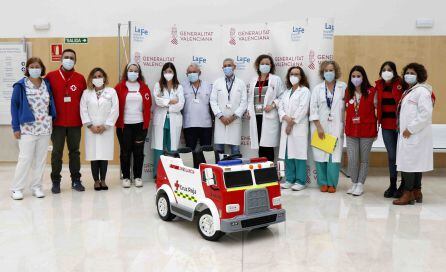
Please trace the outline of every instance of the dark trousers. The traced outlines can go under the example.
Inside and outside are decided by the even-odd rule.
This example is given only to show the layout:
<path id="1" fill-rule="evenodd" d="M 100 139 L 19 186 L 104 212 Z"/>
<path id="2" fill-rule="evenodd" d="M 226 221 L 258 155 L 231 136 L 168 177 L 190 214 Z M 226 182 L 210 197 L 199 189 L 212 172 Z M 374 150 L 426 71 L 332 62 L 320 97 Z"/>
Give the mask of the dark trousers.
<path id="1" fill-rule="evenodd" d="M 396 153 L 398 136 L 398 132 L 395 130 L 382 129 L 382 135 L 385 146 L 387 151 L 388 161 L 388 165 L 390 177 L 391 178 L 397 179 L 396 155 Z"/>
<path id="2" fill-rule="evenodd" d="M 66 140 L 69 153 L 69 167 L 72 181 L 79 181 L 81 177 L 80 170 L 80 153 L 79 149 L 81 138 L 81 127 L 66 127 L 54 126 L 53 131 L 51 137 L 53 148 L 51 156 L 51 165 L 52 169 L 51 176 L 52 181 L 60 182 L 62 178 L 60 172 L 61 174 L 63 159 L 62 161 L 65 142 Z"/>
<path id="3" fill-rule="evenodd" d="M 120 164 L 122 173 L 124 179 L 130 179 L 130 175 L 131 159 L 133 155 L 133 178 L 141 178 L 142 174 L 143 163 L 144 157 L 144 147 L 145 141 L 147 134 L 147 129 L 143 129 L 143 123 L 139 123 L 137 124 L 125 124 L 124 128 L 117 128 L 117 135 L 120 146 Z"/>
<path id="4" fill-rule="evenodd" d="M 274 152 L 274 148 L 272 147 L 266 147 L 260 146 L 261 133 L 262 129 L 263 117 L 262 115 L 256 115 L 257 124 L 257 128 L 259 144 L 259 157 L 265 157 L 270 161 L 274 161 L 275 157 Z"/>
<path id="5" fill-rule="evenodd" d="M 415 189 L 421 189 L 422 173 L 420 172 L 402 172 L 401 175 L 402 175 L 402 179 L 405 181 L 404 188 L 405 190 L 410 191 L 414 190 Z"/>
<path id="6" fill-rule="evenodd" d="M 191 127 L 189 128 L 184 128 L 183 130 L 186 143 L 186 146 L 192 149 L 193 152 L 196 149 L 198 141 L 200 142 L 200 146 L 206 146 L 211 145 L 212 139 L 212 127 L 206 128 L 208 127 Z"/>
<path id="7" fill-rule="evenodd" d="M 92 174 L 94 181 L 105 181 L 107 172 L 108 165 L 108 161 L 106 160 L 98 160 L 94 161 L 91 161 L 91 168 Z"/>

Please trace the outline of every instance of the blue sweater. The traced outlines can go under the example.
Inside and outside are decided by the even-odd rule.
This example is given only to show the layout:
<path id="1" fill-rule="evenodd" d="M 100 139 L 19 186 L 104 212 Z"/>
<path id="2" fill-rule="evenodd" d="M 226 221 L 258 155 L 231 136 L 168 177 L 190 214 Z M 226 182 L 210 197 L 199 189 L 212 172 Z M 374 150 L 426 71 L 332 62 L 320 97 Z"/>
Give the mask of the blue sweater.
<path id="1" fill-rule="evenodd" d="M 35 118 L 29 106 L 29 103 L 27 99 L 26 92 L 25 78 L 23 78 L 17 82 L 13 86 L 13 92 L 11 100 L 11 108 L 12 124 L 12 128 L 14 132 L 20 131 L 20 125 L 25 123 L 34 122 Z M 50 96 L 49 114 L 53 120 L 56 118 L 56 112 L 54 100 L 49 82 L 47 79 L 43 79 L 43 83 L 45 83 Z"/>

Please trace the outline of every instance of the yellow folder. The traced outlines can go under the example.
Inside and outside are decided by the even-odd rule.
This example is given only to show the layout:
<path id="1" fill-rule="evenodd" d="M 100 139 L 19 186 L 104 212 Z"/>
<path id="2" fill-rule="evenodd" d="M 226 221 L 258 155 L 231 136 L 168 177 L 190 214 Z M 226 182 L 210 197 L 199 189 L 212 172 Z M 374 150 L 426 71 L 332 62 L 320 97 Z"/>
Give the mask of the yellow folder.
<path id="1" fill-rule="evenodd" d="M 317 131 L 315 131 L 312 136 L 311 142 L 311 146 L 312 146 L 330 154 L 333 153 L 337 143 L 338 138 L 334 136 L 329 134 L 325 133 L 325 137 L 324 139 L 320 139 L 318 135 Z"/>

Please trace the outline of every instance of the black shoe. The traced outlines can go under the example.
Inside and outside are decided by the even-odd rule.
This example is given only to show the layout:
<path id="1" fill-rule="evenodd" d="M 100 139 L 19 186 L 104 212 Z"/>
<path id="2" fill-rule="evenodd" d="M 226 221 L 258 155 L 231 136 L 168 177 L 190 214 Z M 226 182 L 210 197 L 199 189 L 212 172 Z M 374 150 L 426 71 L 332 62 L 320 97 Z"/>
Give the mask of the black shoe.
<path id="1" fill-rule="evenodd" d="M 72 189 L 73 189 L 80 192 L 83 191 L 85 191 L 85 187 L 82 185 L 81 181 L 73 181 L 72 184 Z"/>
<path id="2" fill-rule="evenodd" d="M 401 198 L 404 192 L 404 181 L 401 181 L 400 185 L 393 195 L 393 198 Z"/>
<path id="3" fill-rule="evenodd" d="M 108 186 L 106 185 L 105 181 L 102 181 L 100 184 L 101 189 L 104 190 L 108 190 Z"/>
<path id="4" fill-rule="evenodd" d="M 54 194 L 59 194 L 61 192 L 60 187 L 60 181 L 52 181 L 52 185 L 51 192 Z"/>
<path id="5" fill-rule="evenodd" d="M 392 198 L 397 190 L 396 186 L 390 185 L 388 189 L 384 192 L 384 197 L 387 198 Z"/>
<path id="6" fill-rule="evenodd" d="M 94 186 L 94 190 L 97 191 L 103 190 L 102 189 L 102 187 L 100 183 L 98 181 L 97 183 L 95 182 Z"/>

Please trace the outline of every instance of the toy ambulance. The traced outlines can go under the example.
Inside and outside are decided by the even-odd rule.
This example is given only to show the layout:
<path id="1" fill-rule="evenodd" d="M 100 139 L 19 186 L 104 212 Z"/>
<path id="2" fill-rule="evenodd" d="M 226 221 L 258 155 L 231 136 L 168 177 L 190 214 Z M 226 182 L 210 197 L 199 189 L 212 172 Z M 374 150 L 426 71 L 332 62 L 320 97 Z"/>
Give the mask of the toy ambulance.
<path id="1" fill-rule="evenodd" d="M 216 241 L 226 233 L 263 228 L 267 228 L 269 225 L 285 221 L 285 211 L 282 207 L 279 180 L 277 169 L 273 162 L 269 161 L 265 158 L 241 159 L 228 159 L 213 163 L 200 163 L 195 169 L 192 163 L 187 163 L 180 157 L 166 156 L 162 155 L 158 167 L 156 183 L 156 203 L 158 214 L 163 221 L 170 221 L 176 216 L 192 221 L 196 218 L 198 231 L 205 240 Z"/>

